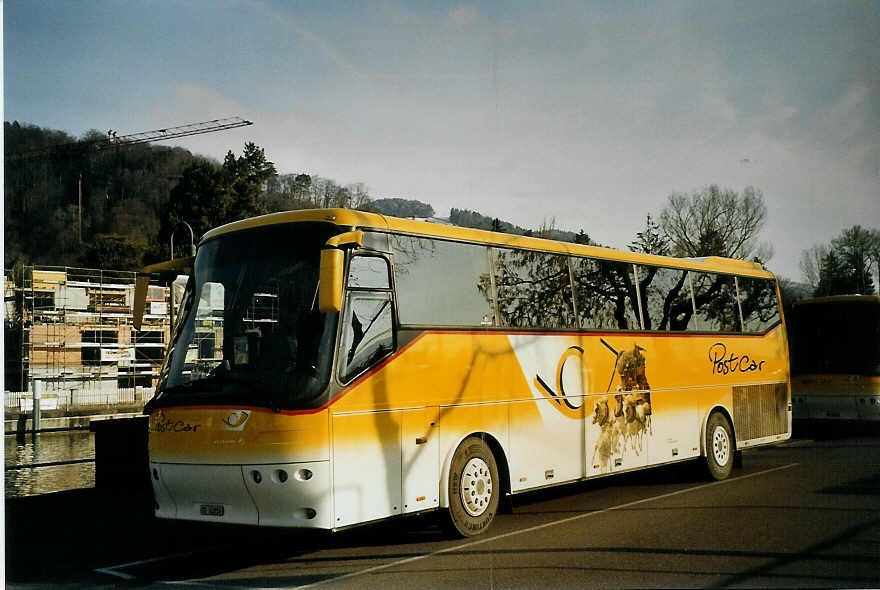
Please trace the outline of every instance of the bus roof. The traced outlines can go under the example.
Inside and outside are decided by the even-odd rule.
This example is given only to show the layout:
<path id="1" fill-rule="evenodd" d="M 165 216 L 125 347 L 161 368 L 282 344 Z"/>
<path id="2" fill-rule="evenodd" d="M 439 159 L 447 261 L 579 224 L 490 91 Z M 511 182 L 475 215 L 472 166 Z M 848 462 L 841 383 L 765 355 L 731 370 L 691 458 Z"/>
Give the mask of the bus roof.
<path id="1" fill-rule="evenodd" d="M 333 208 L 329 209 L 313 209 L 279 212 L 237 221 L 211 230 L 204 235 L 202 242 L 224 234 L 257 227 L 308 221 L 324 222 L 352 228 L 370 229 L 507 247 L 531 249 L 542 251 L 671 267 L 772 278 L 772 274 L 757 263 L 715 256 L 700 258 L 680 258 L 651 255 L 596 246 L 590 246 L 566 242 L 415 220 L 391 217 L 376 213 L 370 213 L 346 209 Z"/>

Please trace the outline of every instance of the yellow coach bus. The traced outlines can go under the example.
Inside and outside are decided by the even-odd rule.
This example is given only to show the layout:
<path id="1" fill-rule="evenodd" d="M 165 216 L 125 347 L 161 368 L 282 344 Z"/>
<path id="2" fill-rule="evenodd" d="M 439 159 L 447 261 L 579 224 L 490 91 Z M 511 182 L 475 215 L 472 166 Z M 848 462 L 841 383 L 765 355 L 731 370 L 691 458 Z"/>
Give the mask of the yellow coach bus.
<path id="1" fill-rule="evenodd" d="M 797 302 L 794 307 L 791 325 L 792 355 L 792 393 L 795 419 L 826 421 L 849 420 L 880 422 L 880 295 L 842 295 L 808 299 Z"/>
<path id="2" fill-rule="evenodd" d="M 788 351 L 775 278 L 758 264 L 718 258 L 682 260 L 335 209 L 278 213 L 232 223 L 208 232 L 201 241 L 154 399 L 148 404 L 150 465 L 158 518 L 335 530 L 410 513 L 445 510 L 452 529 L 468 537 L 488 528 L 503 497 L 538 488 L 701 457 L 715 479 L 729 476 L 736 451 L 789 438 L 791 427 Z"/>

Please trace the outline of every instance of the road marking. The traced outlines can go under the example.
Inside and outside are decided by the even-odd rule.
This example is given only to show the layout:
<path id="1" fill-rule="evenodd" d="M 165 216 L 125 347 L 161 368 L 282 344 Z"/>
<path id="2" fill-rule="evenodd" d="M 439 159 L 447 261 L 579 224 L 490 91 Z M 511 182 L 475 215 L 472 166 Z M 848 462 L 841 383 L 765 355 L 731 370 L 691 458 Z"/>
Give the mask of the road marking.
<path id="1" fill-rule="evenodd" d="M 92 571 L 104 574 L 119 577 L 126 580 L 133 580 L 138 577 L 115 570 L 117 570 L 173 559 L 192 557 L 196 553 L 190 552 L 173 554 L 112 566 L 105 568 L 100 568 Z"/>
<path id="2" fill-rule="evenodd" d="M 641 504 L 676 496 L 685 493 L 719 485 L 735 482 L 795 467 L 800 463 L 792 463 L 786 465 L 753 473 L 739 477 L 712 482 L 626 503 L 604 509 L 588 512 L 546 523 L 486 538 L 460 544 L 432 552 L 403 559 L 389 563 L 375 566 L 358 571 L 300 586 L 291 587 L 295 590 L 312 588 L 395 567 L 404 565 L 420 560 L 468 548 L 522 534 L 533 532 L 547 528 L 583 519 L 589 517 L 627 508 Z"/>
<path id="3" fill-rule="evenodd" d="M 801 439 L 797 440 L 792 440 L 792 441 L 775 445 L 776 447 L 790 448 L 808 446 L 815 444 L 815 440 L 805 439 Z"/>
<path id="4" fill-rule="evenodd" d="M 109 568 L 100 568 L 93 570 L 95 572 L 118 577 L 127 580 L 133 580 L 137 578 L 131 575 L 120 572 L 113 571 L 115 567 L 125 567 L 123 566 L 114 566 Z"/>

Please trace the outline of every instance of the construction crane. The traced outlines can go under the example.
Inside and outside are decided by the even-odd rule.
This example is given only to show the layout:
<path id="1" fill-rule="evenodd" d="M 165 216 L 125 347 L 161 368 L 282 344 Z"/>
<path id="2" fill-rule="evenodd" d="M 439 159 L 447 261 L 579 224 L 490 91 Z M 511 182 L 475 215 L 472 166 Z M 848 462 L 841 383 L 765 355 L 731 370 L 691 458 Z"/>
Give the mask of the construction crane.
<path id="1" fill-rule="evenodd" d="M 83 141 L 57 145 L 9 154 L 5 157 L 10 161 L 19 161 L 43 158 L 49 156 L 71 156 L 84 153 L 95 153 L 110 149 L 117 149 L 138 144 L 208 133 L 252 125 L 252 122 L 238 117 L 227 118 L 189 124 L 120 136 L 114 130 L 109 130 L 105 138 L 89 141 Z"/>

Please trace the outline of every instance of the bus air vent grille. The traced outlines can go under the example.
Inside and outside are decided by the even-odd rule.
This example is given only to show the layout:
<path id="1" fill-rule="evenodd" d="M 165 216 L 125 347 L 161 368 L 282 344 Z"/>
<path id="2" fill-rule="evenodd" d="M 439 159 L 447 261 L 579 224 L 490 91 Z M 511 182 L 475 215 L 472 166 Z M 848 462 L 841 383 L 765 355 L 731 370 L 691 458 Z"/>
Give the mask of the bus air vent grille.
<path id="1" fill-rule="evenodd" d="M 748 440 L 781 434 L 787 432 L 787 388 L 785 382 L 773 384 L 738 386 L 733 388 L 733 405 L 736 436 L 737 440 Z"/>

